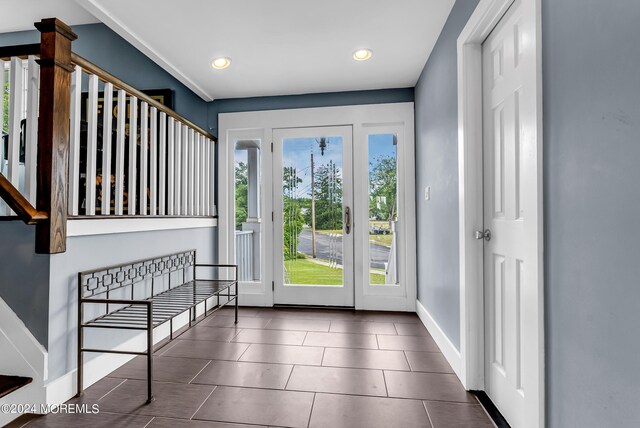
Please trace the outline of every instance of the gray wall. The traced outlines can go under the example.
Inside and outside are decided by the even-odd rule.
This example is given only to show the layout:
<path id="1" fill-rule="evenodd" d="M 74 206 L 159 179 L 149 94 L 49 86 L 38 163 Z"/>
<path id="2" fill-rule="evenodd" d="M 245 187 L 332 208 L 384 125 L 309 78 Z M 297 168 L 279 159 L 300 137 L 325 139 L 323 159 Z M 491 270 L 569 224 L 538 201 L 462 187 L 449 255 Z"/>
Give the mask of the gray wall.
<path id="1" fill-rule="evenodd" d="M 174 106 L 176 112 L 207 130 L 207 103 L 163 69 L 117 34 L 103 24 L 86 24 L 72 27 L 79 38 L 73 42 L 73 51 L 138 89 L 164 89 L 168 88 L 174 90 Z M 0 46 L 39 42 L 40 33 L 34 30 L 28 31 L 0 34 Z"/>
<path id="2" fill-rule="evenodd" d="M 548 426 L 553 427 L 640 427 L 640 335 L 637 330 L 640 320 L 640 134 L 640 2 L 633 0 L 610 2 L 599 0 L 544 0 L 542 4 L 544 109 L 545 268 Z"/>
<path id="3" fill-rule="evenodd" d="M 49 296 L 49 256 L 35 254 L 35 227 L 26 225 L 20 221 L 0 221 L 0 296 L 12 309 L 24 323 L 36 339 L 46 348 L 48 343 L 48 324 L 47 319 Z"/>
<path id="4" fill-rule="evenodd" d="M 217 232 L 215 228 L 188 229 L 130 233 L 77 237 L 68 238 L 67 252 L 51 256 L 51 263 L 49 279 L 50 284 L 49 325 L 49 379 L 55 379 L 71 371 L 76 369 L 77 283 L 77 272 L 87 270 L 192 249 L 197 249 L 198 263 L 213 263 L 216 259 Z M 86 340 L 91 341 L 102 333 L 100 346 L 108 348 L 122 343 L 131 336 L 125 333 L 119 334 L 110 331 L 88 331 Z M 87 354 L 85 362 L 96 356 Z M 46 318 L 47 312 L 42 314 Z"/>
<path id="5" fill-rule="evenodd" d="M 458 0 L 453 7 L 441 34 L 415 88 L 416 166 L 416 181 L 418 298 L 456 347 L 460 347 L 460 337 L 458 231 L 458 164 L 457 83 L 456 48 L 457 39 L 479 0 Z M 424 186 L 431 186 L 431 201 L 424 201 Z"/>
<path id="6" fill-rule="evenodd" d="M 271 110 L 302 108 L 327 107 L 334 106 L 410 102 L 414 101 L 414 88 L 397 88 L 391 89 L 309 94 L 282 96 L 227 99 L 215 100 L 208 104 L 208 127 L 216 136 L 218 132 L 218 113 Z"/>

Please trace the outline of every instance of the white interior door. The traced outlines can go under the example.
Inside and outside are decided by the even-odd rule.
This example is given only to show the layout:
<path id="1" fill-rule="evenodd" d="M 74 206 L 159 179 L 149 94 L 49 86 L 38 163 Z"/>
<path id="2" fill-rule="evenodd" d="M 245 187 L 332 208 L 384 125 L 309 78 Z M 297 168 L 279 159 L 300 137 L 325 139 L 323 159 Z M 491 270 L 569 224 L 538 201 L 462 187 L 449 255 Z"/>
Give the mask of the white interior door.
<path id="1" fill-rule="evenodd" d="M 525 24 L 521 13 L 521 0 L 516 0 L 483 44 L 484 198 L 484 225 L 490 232 L 490 241 L 485 232 L 484 257 L 485 307 L 485 380 L 486 392 L 513 428 L 527 426 L 526 400 L 537 403 L 538 365 L 537 335 L 541 332 L 538 321 L 538 228 L 537 149 L 535 138 L 531 138 L 531 129 L 535 129 L 535 88 L 527 77 L 535 51 L 522 35 Z"/>
<path id="2" fill-rule="evenodd" d="M 354 280 L 353 199 L 352 126 L 274 129 L 273 134 L 274 278 L 274 304 L 285 304 L 352 307 L 354 303 Z"/>

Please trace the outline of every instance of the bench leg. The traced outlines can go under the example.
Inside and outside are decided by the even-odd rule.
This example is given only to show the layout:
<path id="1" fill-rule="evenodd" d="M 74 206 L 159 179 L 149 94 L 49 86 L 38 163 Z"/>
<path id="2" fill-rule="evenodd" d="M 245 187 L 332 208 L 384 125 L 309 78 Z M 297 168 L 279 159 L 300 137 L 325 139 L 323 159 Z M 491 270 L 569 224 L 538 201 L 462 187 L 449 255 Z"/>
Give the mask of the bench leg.
<path id="1" fill-rule="evenodd" d="M 147 400 L 147 404 L 152 402 L 153 400 L 152 384 L 153 378 L 153 333 L 152 312 L 152 308 L 148 306 L 147 323 L 147 373 L 147 393 L 148 397 Z"/>
<path id="2" fill-rule="evenodd" d="M 83 352 L 82 350 L 84 346 L 83 333 L 83 314 L 82 291 L 79 290 L 78 307 L 78 317 L 77 321 L 78 325 L 77 348 L 77 392 L 76 397 L 80 397 L 83 393 Z M 79 278 L 78 287 L 81 290 L 81 281 Z"/>
<path id="3" fill-rule="evenodd" d="M 235 297 L 235 324 L 239 323 L 238 322 L 238 309 L 239 304 L 238 300 L 239 300 L 238 294 L 239 296 L 238 290 L 239 284 L 240 283 L 236 282 L 235 287 L 235 292 L 236 290 Z"/>

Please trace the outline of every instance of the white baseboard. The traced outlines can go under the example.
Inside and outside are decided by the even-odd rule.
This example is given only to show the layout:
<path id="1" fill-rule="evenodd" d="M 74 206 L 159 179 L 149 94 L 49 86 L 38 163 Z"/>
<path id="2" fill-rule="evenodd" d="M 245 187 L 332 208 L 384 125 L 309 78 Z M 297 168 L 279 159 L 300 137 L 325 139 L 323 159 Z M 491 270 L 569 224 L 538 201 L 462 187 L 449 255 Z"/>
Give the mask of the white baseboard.
<path id="1" fill-rule="evenodd" d="M 460 353 L 430 314 L 424 306 L 420 302 L 416 300 L 416 311 L 420 319 L 432 337 L 454 371 L 460 380 L 462 381 L 462 361 Z"/>

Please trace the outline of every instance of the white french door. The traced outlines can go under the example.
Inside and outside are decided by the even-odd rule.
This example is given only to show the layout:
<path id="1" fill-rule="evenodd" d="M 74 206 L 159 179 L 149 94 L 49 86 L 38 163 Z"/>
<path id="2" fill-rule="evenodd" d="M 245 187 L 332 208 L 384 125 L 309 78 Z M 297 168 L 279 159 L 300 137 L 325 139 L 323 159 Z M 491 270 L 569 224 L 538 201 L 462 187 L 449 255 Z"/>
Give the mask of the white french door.
<path id="1" fill-rule="evenodd" d="M 221 261 L 238 262 L 253 260 L 253 281 L 243 282 L 240 287 L 240 304 L 266 306 L 281 304 L 355 307 L 359 309 L 414 311 L 416 298 L 415 252 L 415 196 L 413 103 L 399 103 L 220 114 L 220 179 L 219 256 Z M 248 236 L 254 237 L 252 246 Z"/>
<path id="2" fill-rule="evenodd" d="M 285 304 L 354 307 L 353 160 L 353 132 L 351 126 L 273 129 L 273 186 L 274 240 L 273 244 L 274 276 L 274 304 Z"/>

